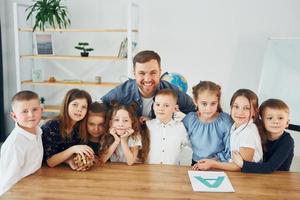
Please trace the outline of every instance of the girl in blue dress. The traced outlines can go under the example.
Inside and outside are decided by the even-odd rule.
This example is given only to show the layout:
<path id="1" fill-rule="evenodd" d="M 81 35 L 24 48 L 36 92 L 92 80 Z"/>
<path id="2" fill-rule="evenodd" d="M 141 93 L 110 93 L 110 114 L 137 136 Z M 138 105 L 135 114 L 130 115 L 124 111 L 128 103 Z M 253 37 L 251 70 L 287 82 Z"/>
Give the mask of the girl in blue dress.
<path id="1" fill-rule="evenodd" d="M 187 114 L 183 120 L 183 122 L 186 128 L 191 142 L 193 154 L 192 157 L 192 164 L 194 169 L 196 163 L 201 159 L 206 158 L 211 158 L 222 161 L 227 161 L 230 157 L 230 144 L 229 140 L 230 134 L 230 129 L 232 125 L 232 121 L 230 115 L 222 111 L 220 103 L 221 95 L 221 87 L 215 83 L 210 81 L 201 81 L 200 83 L 193 87 L 193 100 L 198 109 L 198 112 L 191 112 Z"/>

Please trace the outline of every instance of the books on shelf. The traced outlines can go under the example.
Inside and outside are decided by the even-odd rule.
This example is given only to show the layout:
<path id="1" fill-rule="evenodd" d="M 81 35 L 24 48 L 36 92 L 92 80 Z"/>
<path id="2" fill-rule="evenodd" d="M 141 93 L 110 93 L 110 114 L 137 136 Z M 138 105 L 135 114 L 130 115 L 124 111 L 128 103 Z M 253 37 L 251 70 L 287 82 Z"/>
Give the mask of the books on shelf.
<path id="1" fill-rule="evenodd" d="M 127 36 L 121 43 L 118 54 L 118 58 L 127 58 L 127 51 L 128 45 L 128 41 Z M 136 47 L 137 45 L 137 42 L 132 42 L 132 50 L 133 52 Z"/>

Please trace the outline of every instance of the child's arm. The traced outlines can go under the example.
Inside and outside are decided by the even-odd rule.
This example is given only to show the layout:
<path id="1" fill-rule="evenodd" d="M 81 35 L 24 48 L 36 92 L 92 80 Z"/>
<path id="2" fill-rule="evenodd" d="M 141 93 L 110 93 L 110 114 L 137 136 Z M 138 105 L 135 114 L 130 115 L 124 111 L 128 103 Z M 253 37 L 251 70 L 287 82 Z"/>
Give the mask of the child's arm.
<path id="1" fill-rule="evenodd" d="M 114 142 L 110 146 L 106 152 L 102 152 L 104 153 L 100 156 L 100 159 L 101 163 L 106 163 L 107 161 L 112 155 L 114 153 L 120 142 L 120 140 L 119 136 L 117 136 L 115 128 L 111 128 L 109 131 L 109 132 L 114 138 Z"/>
<path id="2" fill-rule="evenodd" d="M 240 171 L 240 167 L 236 164 L 232 162 L 221 162 L 211 159 L 201 159 L 203 160 L 199 160 L 192 168 L 194 170 L 206 170 L 215 169 L 219 169 L 227 171 Z"/>
<path id="3" fill-rule="evenodd" d="M 22 166 L 24 162 L 25 155 L 23 155 L 24 151 L 17 146 L 13 145 L 14 146 L 8 146 L 10 147 L 5 149 L 7 150 L 0 152 L 2 153 L 0 159 L 0 196 L 3 194 L 22 178 L 21 175 Z"/>
<path id="4" fill-rule="evenodd" d="M 255 149 L 246 147 L 240 147 L 239 150 L 240 154 L 245 161 L 247 161 L 252 162 L 253 160 L 254 155 L 255 151 Z"/>
<path id="5" fill-rule="evenodd" d="M 121 137 L 121 143 L 126 159 L 128 165 L 133 165 L 136 161 L 139 149 L 139 146 L 137 146 L 129 147 L 128 142 L 128 137 L 135 131 L 131 128 L 127 129 L 125 134 L 122 136 Z"/>
<path id="6" fill-rule="evenodd" d="M 69 161 L 68 160 L 73 154 L 77 153 L 83 155 L 81 156 L 85 156 L 85 155 L 91 158 L 94 158 L 94 152 L 89 146 L 85 145 L 74 145 L 63 151 L 59 153 L 55 154 L 48 159 L 47 160 L 47 165 L 50 167 L 54 167 L 64 162 Z M 73 169 L 69 162 L 67 162 L 70 166 Z"/>
<path id="7" fill-rule="evenodd" d="M 241 171 L 247 173 L 271 173 L 274 171 L 279 169 L 283 164 L 285 162 L 289 159 L 293 159 L 290 157 L 292 154 L 294 147 L 294 142 L 292 138 L 290 137 L 285 137 L 278 146 L 278 147 L 274 152 L 267 162 L 259 163 L 250 162 L 246 161 L 243 161 L 242 157 L 240 156 L 238 152 L 233 152 L 233 162 L 234 162 L 242 168 Z M 286 169 L 280 169 L 288 171 L 290 166 L 286 166 Z"/>

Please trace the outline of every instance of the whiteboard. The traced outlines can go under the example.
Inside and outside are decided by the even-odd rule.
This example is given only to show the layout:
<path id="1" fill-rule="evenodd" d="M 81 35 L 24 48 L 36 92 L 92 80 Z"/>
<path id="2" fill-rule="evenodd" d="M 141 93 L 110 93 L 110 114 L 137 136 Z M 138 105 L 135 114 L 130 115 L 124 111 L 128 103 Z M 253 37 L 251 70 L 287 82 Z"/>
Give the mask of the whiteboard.
<path id="1" fill-rule="evenodd" d="M 289 106 L 290 110 L 290 114 L 291 124 L 300 125 L 300 38 L 270 38 L 268 41 L 268 45 L 266 51 L 263 64 L 260 81 L 258 92 L 260 103 L 269 98 L 278 98 L 286 102 Z"/>

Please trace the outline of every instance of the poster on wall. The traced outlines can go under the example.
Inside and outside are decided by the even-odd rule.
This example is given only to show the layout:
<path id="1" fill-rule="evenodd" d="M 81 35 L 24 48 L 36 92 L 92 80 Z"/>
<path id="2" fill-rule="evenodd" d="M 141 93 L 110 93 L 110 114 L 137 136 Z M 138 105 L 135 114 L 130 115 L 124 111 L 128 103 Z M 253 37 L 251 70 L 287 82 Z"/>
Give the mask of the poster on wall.
<path id="1" fill-rule="evenodd" d="M 193 190 L 193 191 L 202 192 L 235 192 L 235 191 L 228 177 L 225 172 L 205 171 L 188 171 L 188 173 L 191 183 Z"/>
<path id="2" fill-rule="evenodd" d="M 53 46 L 52 35 L 50 34 L 45 34 L 39 33 L 35 35 L 37 55 L 53 55 Z"/>

